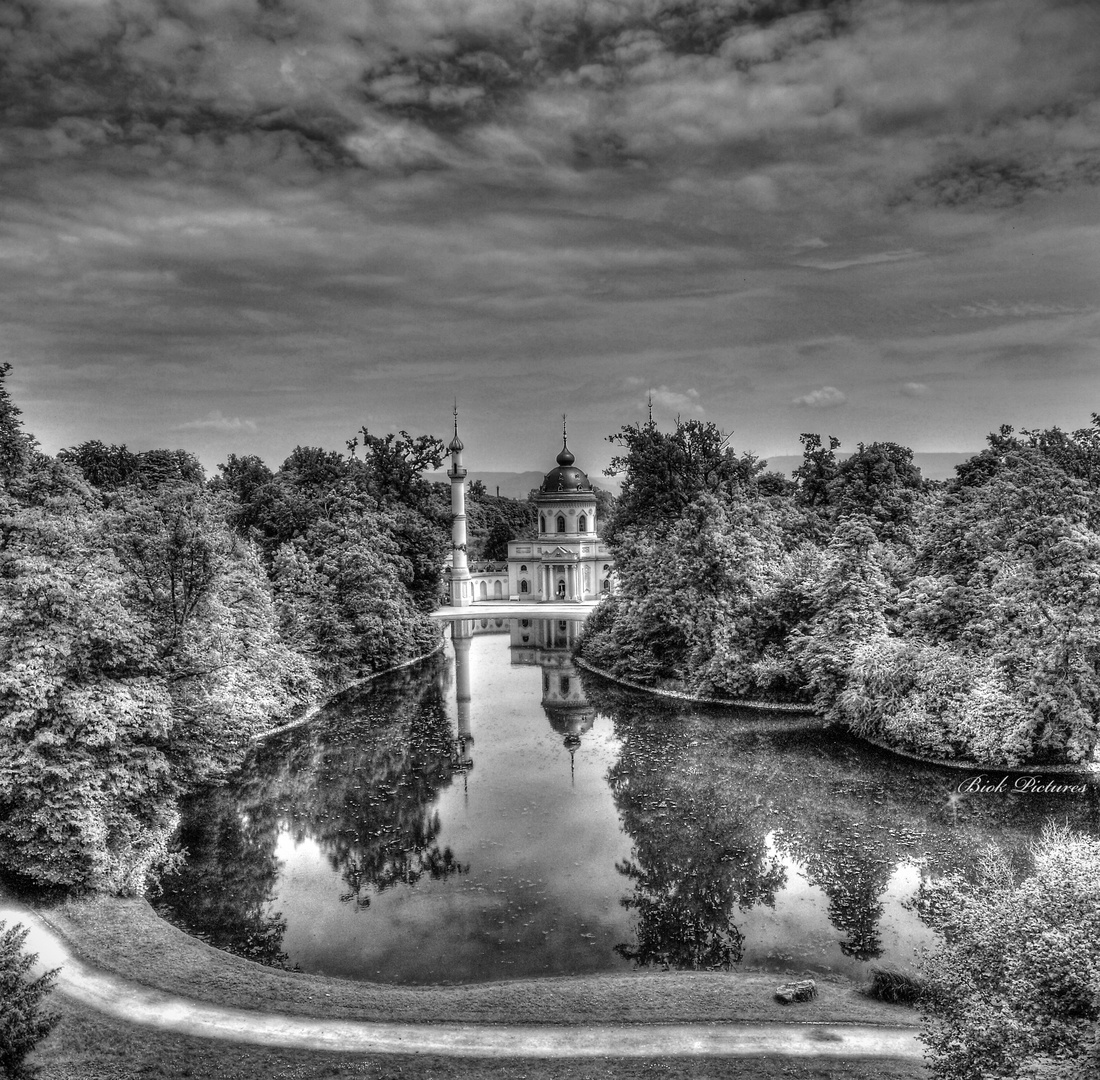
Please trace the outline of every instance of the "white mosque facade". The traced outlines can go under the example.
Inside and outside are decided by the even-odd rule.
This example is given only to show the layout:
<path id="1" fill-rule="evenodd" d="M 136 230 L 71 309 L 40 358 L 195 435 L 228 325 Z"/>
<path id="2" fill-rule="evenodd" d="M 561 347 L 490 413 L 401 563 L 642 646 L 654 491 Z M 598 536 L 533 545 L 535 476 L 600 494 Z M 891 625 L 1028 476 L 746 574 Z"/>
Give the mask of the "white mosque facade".
<path id="1" fill-rule="evenodd" d="M 596 495 L 587 475 L 577 466 L 563 431 L 563 446 L 553 469 L 545 475 L 537 496 L 538 534 L 534 540 L 509 540 L 507 561 L 486 569 L 470 570 L 466 549 L 465 481 L 467 472 L 462 463 L 463 444 L 458 436 L 456 413 L 455 434 L 449 446 L 452 513 L 452 557 L 450 571 L 450 603 L 454 608 L 492 602 L 579 603 L 596 600 L 613 591 L 614 559 L 598 532 Z"/>

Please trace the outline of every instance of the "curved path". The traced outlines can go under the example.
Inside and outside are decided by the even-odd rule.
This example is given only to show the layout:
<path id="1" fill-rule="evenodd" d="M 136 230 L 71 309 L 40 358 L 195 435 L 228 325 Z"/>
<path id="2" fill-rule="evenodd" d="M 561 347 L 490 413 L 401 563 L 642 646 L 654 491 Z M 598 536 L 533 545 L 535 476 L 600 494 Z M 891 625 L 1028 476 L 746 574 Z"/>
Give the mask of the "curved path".
<path id="1" fill-rule="evenodd" d="M 36 972 L 58 967 L 57 992 L 114 1018 L 174 1032 L 268 1046 L 380 1054 L 428 1053 L 472 1057 L 526 1057 L 551 1058 L 775 1055 L 842 1058 L 865 1057 L 919 1059 L 923 1052 L 914 1028 L 832 1024 L 704 1024 L 559 1026 L 404 1023 L 321 1019 L 224 1007 L 167 994 L 97 970 L 79 960 L 41 918 L 23 904 L 0 893 L 0 919 L 10 926 L 21 922 L 29 931 L 25 948 L 37 954 Z"/>

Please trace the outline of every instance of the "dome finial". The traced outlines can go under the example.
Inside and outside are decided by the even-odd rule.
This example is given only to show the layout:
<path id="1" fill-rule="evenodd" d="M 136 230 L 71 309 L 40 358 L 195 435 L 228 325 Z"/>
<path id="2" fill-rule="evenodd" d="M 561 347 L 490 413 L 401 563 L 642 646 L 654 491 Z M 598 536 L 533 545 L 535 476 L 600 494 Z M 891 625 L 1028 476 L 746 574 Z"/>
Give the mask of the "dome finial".
<path id="1" fill-rule="evenodd" d="M 457 398 L 455 396 L 453 414 L 454 412 L 454 435 L 449 447 L 450 451 L 455 452 L 463 450 L 464 446 L 458 435 L 458 417 Z"/>
<path id="2" fill-rule="evenodd" d="M 572 465 L 575 460 L 574 455 L 568 450 L 567 440 L 566 414 L 562 413 L 563 427 L 563 447 L 556 460 L 559 466 L 567 466 Z"/>

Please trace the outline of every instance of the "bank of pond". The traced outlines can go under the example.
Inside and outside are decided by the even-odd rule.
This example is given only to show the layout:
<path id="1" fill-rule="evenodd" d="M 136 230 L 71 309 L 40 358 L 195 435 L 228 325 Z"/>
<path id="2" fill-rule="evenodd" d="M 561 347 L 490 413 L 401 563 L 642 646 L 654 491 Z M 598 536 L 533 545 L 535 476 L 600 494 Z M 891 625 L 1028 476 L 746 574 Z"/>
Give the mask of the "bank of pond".
<path id="1" fill-rule="evenodd" d="M 468 620 L 454 622 L 445 652 L 335 698 L 311 723 L 261 742 L 229 785 L 198 793 L 186 803 L 176 845 L 183 859 L 165 878 L 155 902 L 162 915 L 204 940 L 260 962 L 350 978 L 412 985 L 656 968 L 814 973 L 862 980 L 876 964 L 906 969 L 935 938 L 920 917 L 921 883 L 950 873 L 968 874 L 991 842 L 1024 865 L 1031 843 L 1049 819 L 1100 836 L 1100 788 L 1095 779 L 948 769 L 912 762 L 805 717 L 706 707 L 629 690 L 577 669 L 571 653 L 579 625 L 566 619 Z"/>

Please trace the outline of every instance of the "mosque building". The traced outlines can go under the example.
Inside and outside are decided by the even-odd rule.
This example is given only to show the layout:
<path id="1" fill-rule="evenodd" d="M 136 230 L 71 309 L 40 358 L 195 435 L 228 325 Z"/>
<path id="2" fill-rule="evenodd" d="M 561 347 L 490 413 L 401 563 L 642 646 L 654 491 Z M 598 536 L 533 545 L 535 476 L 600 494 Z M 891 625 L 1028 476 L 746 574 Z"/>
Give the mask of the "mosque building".
<path id="1" fill-rule="evenodd" d="M 467 472 L 462 463 L 463 444 L 458 435 L 456 407 L 454 437 L 449 445 L 451 464 L 448 474 L 451 485 L 452 519 L 452 558 L 450 572 L 450 603 L 454 608 L 495 601 L 580 603 L 599 599 L 613 589 L 614 559 L 598 532 L 596 493 L 586 474 L 576 466 L 563 425 L 563 446 L 554 467 L 546 474 L 537 494 L 538 534 L 536 540 L 510 540 L 507 561 L 490 569 L 470 570 L 466 548 L 465 480 Z"/>

